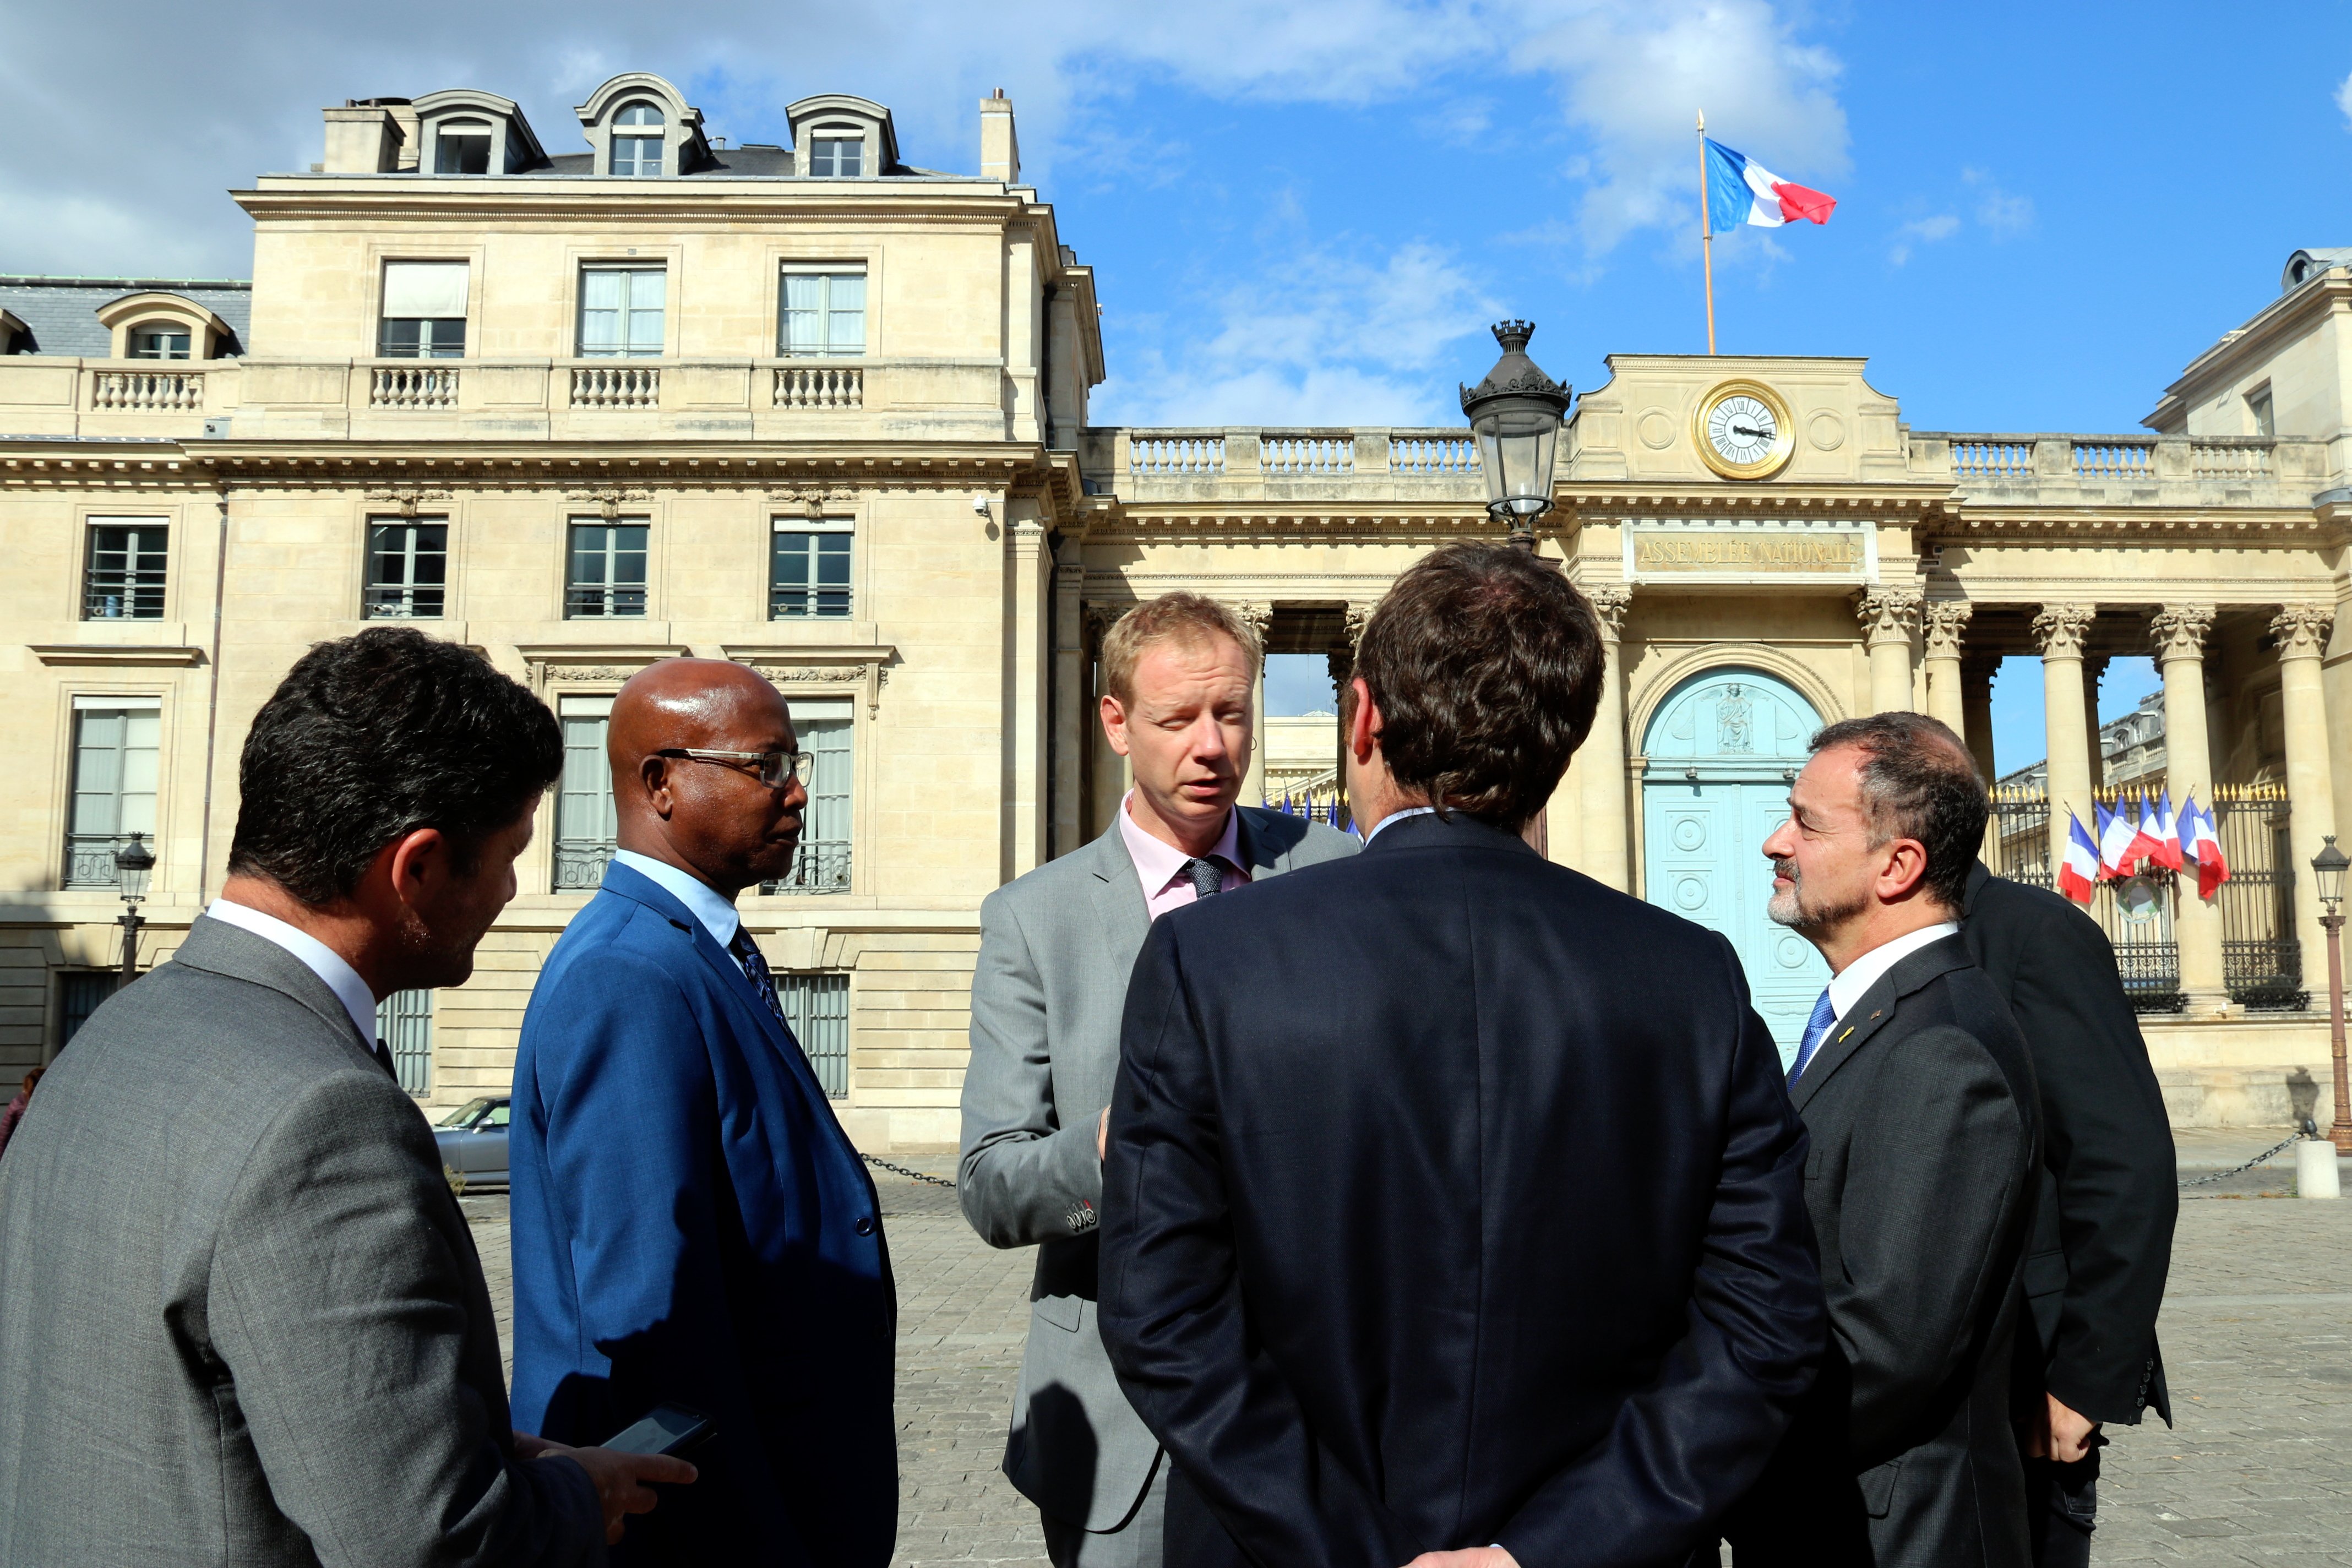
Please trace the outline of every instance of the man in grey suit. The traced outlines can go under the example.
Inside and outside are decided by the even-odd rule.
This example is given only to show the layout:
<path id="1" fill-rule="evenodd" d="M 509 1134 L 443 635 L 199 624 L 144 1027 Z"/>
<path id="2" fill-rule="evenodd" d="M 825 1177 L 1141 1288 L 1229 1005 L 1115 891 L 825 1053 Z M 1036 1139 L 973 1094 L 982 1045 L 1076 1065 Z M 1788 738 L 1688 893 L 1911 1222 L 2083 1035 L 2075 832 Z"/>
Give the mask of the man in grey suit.
<path id="1" fill-rule="evenodd" d="M 1833 974 L 1805 1031 L 1790 1076 L 1792 1100 L 1811 1140 L 1803 1176 L 1831 1321 L 1828 1353 L 1814 1390 L 1766 1473 L 1726 1525 L 1740 1567 L 2028 1568 L 2025 1479 L 2010 1425 L 2011 1363 L 2022 1302 L 2020 1282 L 2040 1167 L 2039 1098 L 2028 1047 L 1997 986 L 1974 962 L 1958 923 L 1987 817 L 1987 792 L 1960 739 L 1926 715 L 1890 711 L 1828 727 L 1790 793 L 1790 817 L 1764 842 L 1776 879 L 1769 913 L 1821 949 Z"/>
<path id="2" fill-rule="evenodd" d="M 480 937 L 510 898 L 539 799 L 561 771 L 561 736 L 544 707 L 471 650 L 402 628 L 376 628 L 307 653 L 254 720 L 240 762 L 241 805 L 225 886 L 171 959 L 100 1007 L 47 1075 L 0 1173 L 0 1568 L 74 1564 L 407 1565 L 601 1563 L 629 1514 L 655 1505 L 645 1481 L 690 1482 L 684 1461 L 549 1445 L 510 1431 L 496 1326 L 479 1264 L 424 1116 L 397 1084 L 373 1028 L 375 1002 L 394 991 L 462 984 Z"/>
<path id="3" fill-rule="evenodd" d="M 971 1004 L 971 1055 L 963 1090 L 960 1193 L 966 1219 L 993 1247 L 1038 1246 L 1031 1327 L 1003 1468 L 1040 1510 L 1049 1553 L 1058 1568 L 1159 1568 L 1166 1479 L 1160 1447 L 1122 1394 L 1099 1337 L 1097 1315 L 1097 1226 L 1105 1119 L 1118 1063 L 1120 1021 L 1129 976 L 1152 920 L 1168 910 L 1302 866 L 1354 853 L 1354 837 L 1286 815 L 1236 804 L 1254 735 L 1253 697 L 1263 653 L 1255 632 L 1220 604 L 1178 592 L 1132 609 L 1104 637 L 1102 722 L 1112 748 L 1130 760 L 1134 783 L 1111 827 L 1093 842 L 1003 887 L 985 900 Z"/>

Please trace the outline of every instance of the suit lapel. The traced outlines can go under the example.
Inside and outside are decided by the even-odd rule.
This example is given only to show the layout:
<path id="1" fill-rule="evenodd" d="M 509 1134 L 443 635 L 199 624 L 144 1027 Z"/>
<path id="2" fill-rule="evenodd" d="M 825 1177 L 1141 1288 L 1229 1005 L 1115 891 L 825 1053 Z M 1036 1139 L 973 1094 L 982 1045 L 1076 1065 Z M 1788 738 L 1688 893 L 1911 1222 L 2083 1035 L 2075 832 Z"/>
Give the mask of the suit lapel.
<path id="1" fill-rule="evenodd" d="M 806 1072 L 810 1085 L 814 1086 L 813 1068 L 808 1068 L 803 1052 L 791 1048 L 793 1042 L 781 1022 L 761 1004 L 742 970 L 696 917 L 667 889 L 625 865 L 608 864 L 602 890 L 635 901 L 668 921 L 685 933 L 689 944 L 731 1006 L 754 1021 L 752 1028 L 800 1072 Z"/>
<path id="2" fill-rule="evenodd" d="M 1092 897 L 1102 923 L 1100 928 L 1117 951 L 1125 952 L 1130 965 L 1149 932 L 1150 918 L 1139 875 L 1122 840 L 1120 825 L 1115 818 L 1108 830 L 1082 853 L 1087 854 Z"/>
<path id="3" fill-rule="evenodd" d="M 1792 1089 L 1792 1102 L 1801 1112 L 1827 1080 L 1895 1016 L 1900 1001 L 1942 974 L 1973 963 L 1957 932 L 1906 956 L 1878 978 L 1838 1022 Z"/>
<path id="4" fill-rule="evenodd" d="M 384 1064 L 361 1034 L 348 1011 L 328 984 L 291 952 L 259 935 L 205 915 L 199 915 L 174 953 L 173 961 L 276 990 L 303 1005 L 368 1065 L 382 1070 Z"/>

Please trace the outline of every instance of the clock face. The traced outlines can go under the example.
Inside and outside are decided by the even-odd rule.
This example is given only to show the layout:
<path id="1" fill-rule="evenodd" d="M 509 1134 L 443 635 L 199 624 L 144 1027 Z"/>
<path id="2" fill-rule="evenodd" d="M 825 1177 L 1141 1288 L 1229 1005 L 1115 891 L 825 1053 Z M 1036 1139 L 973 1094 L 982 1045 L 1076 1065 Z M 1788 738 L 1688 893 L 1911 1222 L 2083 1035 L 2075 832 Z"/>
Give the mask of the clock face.
<path id="1" fill-rule="evenodd" d="M 1773 410 L 1748 394 L 1734 394 L 1714 404 L 1706 413 L 1705 427 L 1707 443 L 1726 462 L 1744 467 L 1761 463 L 1770 456 L 1781 434 Z"/>

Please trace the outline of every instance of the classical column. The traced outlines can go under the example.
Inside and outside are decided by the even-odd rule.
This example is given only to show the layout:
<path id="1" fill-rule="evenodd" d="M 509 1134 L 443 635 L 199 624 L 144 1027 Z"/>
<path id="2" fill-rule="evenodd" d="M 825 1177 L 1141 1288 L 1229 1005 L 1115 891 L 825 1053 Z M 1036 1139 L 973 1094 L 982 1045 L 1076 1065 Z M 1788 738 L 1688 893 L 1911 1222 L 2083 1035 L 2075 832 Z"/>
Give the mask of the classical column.
<path id="1" fill-rule="evenodd" d="M 1102 638 L 1125 612 L 1127 605 L 1087 604 L 1083 607 L 1093 675 L 1085 718 L 1091 763 L 1089 837 L 1097 836 L 1109 829 L 1129 782 L 1126 760 L 1111 748 L 1100 719 L 1101 699 L 1108 694 L 1101 658 Z"/>
<path id="2" fill-rule="evenodd" d="M 1996 754 L 1993 747 L 1990 699 L 2000 661 L 1998 655 L 1970 655 L 1962 661 L 1960 671 L 1962 725 L 1959 731 L 1989 785 L 1996 777 Z"/>
<path id="3" fill-rule="evenodd" d="M 1865 590 L 1856 598 L 1856 611 L 1865 637 L 1870 677 L 1870 711 L 1910 710 L 1914 699 L 1910 658 L 1913 635 L 1918 626 L 1923 595 L 1913 588 L 1883 587 Z"/>
<path id="4" fill-rule="evenodd" d="M 1328 668 L 1334 689 L 1335 731 L 1334 736 L 1334 800 L 1345 799 L 1347 789 L 1347 742 L 1345 692 L 1353 677 L 1356 650 L 1373 607 L 1370 605 L 1350 603 L 1344 613 L 1344 643 L 1327 651 Z"/>
<path id="5" fill-rule="evenodd" d="M 2211 805 L 2212 782 L 2203 668 L 2203 647 L 2215 616 L 2214 606 L 2202 605 L 2167 605 L 2151 622 L 2153 651 L 2163 682 L 2167 771 L 2164 786 L 2177 811 L 2192 795 L 2200 804 Z M 2203 1016 L 2229 1007 L 2222 943 L 2222 922 L 2218 906 L 2197 897 L 2194 868 L 2185 871 L 2179 880 L 2174 921 L 2179 957 L 2179 982 L 2190 1014 Z"/>
<path id="6" fill-rule="evenodd" d="M 1045 749 L 1048 611 L 1046 532 L 1031 502 L 1008 504 L 1008 510 L 1027 507 L 1031 515 L 1009 518 L 1006 535 L 1011 574 L 1007 661 L 1012 677 L 1011 708 L 1003 722 L 1008 744 L 1003 765 L 1006 809 L 1010 816 L 1003 847 L 1002 878 L 1008 882 L 1047 859 Z"/>
<path id="7" fill-rule="evenodd" d="M 1581 752 L 1583 871 L 1607 886 L 1630 892 L 1630 862 L 1626 723 L 1621 638 L 1631 592 L 1621 587 L 1596 587 L 1587 591 L 1600 624 L 1604 658 L 1601 690 L 1591 730 Z"/>
<path id="8" fill-rule="evenodd" d="M 1087 646 L 1080 598 L 1085 572 L 1079 541 L 1072 536 L 1062 543 L 1054 572 L 1051 686 L 1053 712 L 1048 751 L 1051 761 L 1051 857 L 1067 853 L 1084 843 L 1087 803 L 1084 787 L 1089 741 L 1086 669 Z"/>
<path id="9" fill-rule="evenodd" d="M 2311 860 L 2321 850 L 2326 836 L 2336 833 L 2327 716 L 2323 689 L 2323 659 L 2334 617 L 2333 606 L 2315 605 L 2284 605 L 2269 626 L 2277 642 L 2293 861 L 2294 917 L 2305 985 L 2313 990 L 2315 1005 L 2325 1012 L 2325 934 L 2319 923 L 2321 910 L 2312 888 Z"/>
<path id="10" fill-rule="evenodd" d="M 2042 658 L 2045 708 L 2046 774 L 2049 802 L 2049 864 L 2053 876 L 2066 851 L 2069 814 L 2080 817 L 2087 829 L 2095 826 L 2084 717 L 2084 642 L 2095 614 L 2095 605 L 2077 604 L 2045 604 L 2032 624 Z"/>
<path id="11" fill-rule="evenodd" d="M 1240 801 L 1242 805 L 1256 805 L 1265 804 L 1265 764 L 1266 736 L 1265 644 L 1272 627 L 1273 605 L 1262 603 L 1244 603 L 1233 605 L 1234 612 L 1255 630 L 1260 643 L 1260 654 L 1252 700 L 1252 746 L 1246 761 Z"/>
<path id="12" fill-rule="evenodd" d="M 1964 633 L 1974 606 L 1967 601 L 1933 601 L 1925 605 L 1924 666 L 1927 679 L 1928 713 L 1965 739 L 1968 721 L 1962 666 Z"/>
<path id="13" fill-rule="evenodd" d="M 2092 788 L 2095 792 L 2105 786 L 2103 744 L 2098 710 L 2101 682 L 2111 656 L 2086 654 L 2083 661 L 2084 692 L 2087 754 Z"/>

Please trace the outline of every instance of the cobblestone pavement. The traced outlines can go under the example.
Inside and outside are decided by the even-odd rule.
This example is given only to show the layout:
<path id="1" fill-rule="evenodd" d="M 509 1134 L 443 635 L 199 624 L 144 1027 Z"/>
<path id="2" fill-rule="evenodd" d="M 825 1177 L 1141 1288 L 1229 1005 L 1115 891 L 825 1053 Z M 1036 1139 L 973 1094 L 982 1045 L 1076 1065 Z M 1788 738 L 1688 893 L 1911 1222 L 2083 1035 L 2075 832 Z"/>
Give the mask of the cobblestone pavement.
<path id="1" fill-rule="evenodd" d="M 2095 1563 L 2183 1568 L 2352 1568 L 2352 1202 L 2309 1203 L 2257 1194 L 2292 1192 L 2292 1160 L 2281 1160 L 2234 1182 L 2220 1195 L 2183 1203 L 2161 1332 L 2179 1426 L 2117 1429 L 2105 1457 Z M 896 1568 L 944 1563 L 1045 1564 L 1035 1515 L 998 1472 L 1008 1404 L 1025 1331 L 1029 1255 L 990 1250 L 964 1226 L 950 1192 L 877 1173 L 901 1298 L 898 1388 L 903 1505 Z M 505 1336 L 511 1316 L 504 1198 L 467 1199 Z M 2254 1131 L 2182 1160 L 2185 1171 L 2234 1164 L 2284 1135 Z M 946 1160 L 908 1162 L 945 1172 Z"/>

